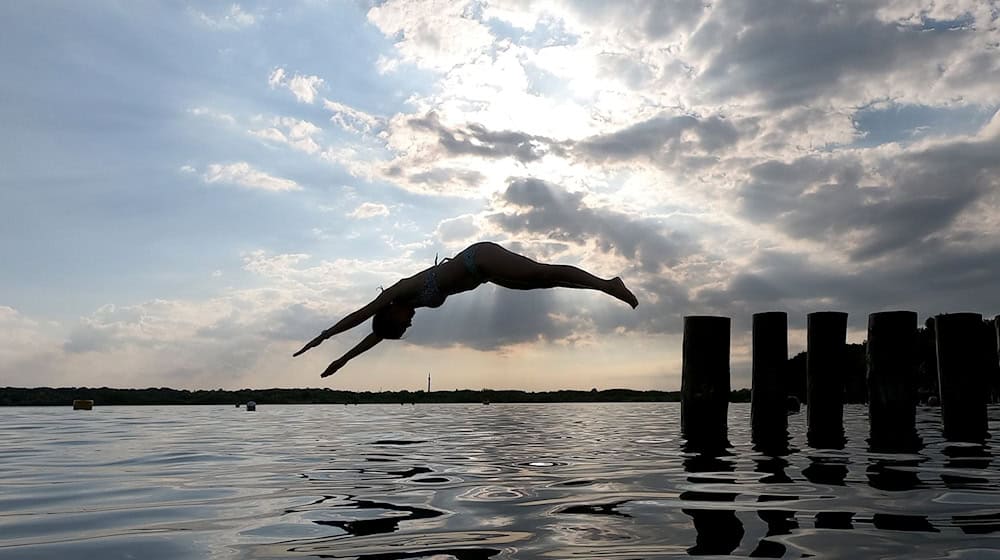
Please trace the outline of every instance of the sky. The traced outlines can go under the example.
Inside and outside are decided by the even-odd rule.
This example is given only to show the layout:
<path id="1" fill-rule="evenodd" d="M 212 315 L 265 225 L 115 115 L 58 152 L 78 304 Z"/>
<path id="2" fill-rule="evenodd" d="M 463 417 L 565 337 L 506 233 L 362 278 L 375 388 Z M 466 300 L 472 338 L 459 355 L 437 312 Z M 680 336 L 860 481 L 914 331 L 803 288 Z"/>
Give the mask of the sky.
<path id="1" fill-rule="evenodd" d="M 667 0 L 318 1 L 262 3 L 98 2 L 0 2 L 0 385 L 211 388 L 320 387 L 354 390 L 422 389 L 430 373 L 434 389 L 679 389 L 683 316 L 720 315 L 732 317 L 732 387 L 750 387 L 750 326 L 753 312 L 787 311 L 790 354 L 804 350 L 806 314 L 829 310 L 849 312 L 849 342 L 862 342 L 870 312 L 907 308 L 925 318 L 948 311 L 1000 314 L 1000 3 L 992 1 L 915 2 L 906 0 L 820 2 Z M 421 309 L 403 341 L 386 341 L 324 380 L 322 369 L 366 335 L 366 323 L 295 359 L 290 357 L 305 341 L 378 295 L 378 290 L 484 239 L 544 262 L 574 264 L 603 277 L 621 276 L 641 301 L 636 310 L 599 292 L 579 290 L 510 291 L 490 284 L 456 296 L 439 309 Z"/>

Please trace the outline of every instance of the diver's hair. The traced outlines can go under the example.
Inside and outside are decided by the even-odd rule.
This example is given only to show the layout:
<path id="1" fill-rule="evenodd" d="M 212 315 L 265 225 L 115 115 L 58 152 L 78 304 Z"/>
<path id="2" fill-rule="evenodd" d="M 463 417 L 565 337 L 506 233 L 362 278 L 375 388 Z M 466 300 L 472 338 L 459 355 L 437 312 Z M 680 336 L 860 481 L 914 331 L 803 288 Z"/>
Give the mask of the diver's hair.
<path id="1" fill-rule="evenodd" d="M 401 339 L 408 327 L 393 318 L 393 312 L 396 308 L 394 303 L 393 303 L 374 314 L 372 322 L 372 332 L 383 339 L 392 340 L 396 340 Z"/>

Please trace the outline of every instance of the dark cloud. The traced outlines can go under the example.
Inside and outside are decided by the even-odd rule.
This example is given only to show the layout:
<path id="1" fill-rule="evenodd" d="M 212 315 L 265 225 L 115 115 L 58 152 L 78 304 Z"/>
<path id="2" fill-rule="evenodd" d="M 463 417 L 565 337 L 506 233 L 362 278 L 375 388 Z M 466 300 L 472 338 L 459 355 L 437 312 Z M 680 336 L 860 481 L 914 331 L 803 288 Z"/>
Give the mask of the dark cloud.
<path id="1" fill-rule="evenodd" d="M 431 112 L 422 117 L 412 118 L 407 121 L 411 127 L 432 132 L 437 135 L 440 146 L 451 155 L 474 155 L 494 159 L 511 157 L 523 163 L 535 161 L 550 153 L 565 157 L 565 149 L 561 143 L 550 138 L 514 131 L 492 131 L 480 124 L 475 123 L 469 124 L 464 127 L 449 128 L 442 124 L 436 113 Z"/>
<path id="2" fill-rule="evenodd" d="M 978 248 L 934 241 L 924 244 L 890 260 L 849 269 L 823 263 L 822 259 L 794 253 L 775 251 L 762 252 L 747 268 L 732 275 L 726 287 L 701 290 L 696 299 L 696 304 L 719 313 L 735 317 L 748 317 L 753 313 L 770 310 L 788 311 L 791 325 L 803 328 L 806 314 L 813 311 L 836 310 L 849 312 L 853 329 L 864 329 L 868 313 L 885 310 L 904 309 L 916 311 L 923 318 L 940 313 L 963 311 L 981 312 L 988 316 L 1000 311 L 1000 293 L 995 288 L 996 278 L 1000 277 L 1000 246 Z"/>
<path id="3" fill-rule="evenodd" d="M 523 163 L 529 163 L 550 155 L 565 158 L 572 157 L 598 163 L 644 159 L 666 168 L 682 161 L 684 168 L 698 168 L 715 163 L 722 152 L 736 145 L 742 138 L 755 136 L 760 128 L 756 119 L 745 119 L 735 122 L 718 115 L 705 117 L 663 114 L 609 133 L 597 135 L 578 140 L 560 140 L 514 131 L 492 131 L 477 123 L 454 128 L 445 127 L 434 112 L 409 119 L 408 124 L 415 129 L 431 131 L 437 135 L 440 148 L 449 155 L 473 155 L 489 159 L 512 158 Z M 421 183 L 438 183 L 455 180 L 471 186 L 483 179 L 479 172 L 444 169 L 439 168 L 409 176 L 410 181 Z M 387 174 L 392 177 L 402 176 L 405 172 L 398 166 L 390 167 Z"/>
<path id="4" fill-rule="evenodd" d="M 679 154 L 690 152 L 711 154 L 732 146 L 740 139 L 741 133 L 732 122 L 717 116 L 698 118 L 688 115 L 673 116 L 661 115 L 614 132 L 595 136 L 577 142 L 574 147 L 574 153 L 587 159 L 601 162 L 645 158 L 660 162 L 671 161 Z M 684 136 L 689 130 L 694 138 Z"/>
<path id="5" fill-rule="evenodd" d="M 703 0 L 634 0 L 610 2 L 603 0 L 576 0 L 569 3 L 569 8 L 581 15 L 592 23 L 606 24 L 610 21 L 617 23 L 622 32 L 638 36 L 650 40 L 659 40 L 690 31 L 698 22 L 705 11 L 707 2 Z"/>
<path id="6" fill-rule="evenodd" d="M 771 161 L 757 165 L 750 170 L 750 179 L 738 188 L 741 212 L 752 221 L 773 224 L 791 236 L 832 243 L 858 261 L 873 259 L 910 246 L 917 246 L 948 228 L 962 212 L 998 185 L 997 173 L 1000 169 L 1000 141 L 995 138 L 986 140 L 967 140 L 935 145 L 879 161 L 876 176 L 885 182 L 870 187 L 861 184 L 866 174 L 856 155 L 823 158 L 811 155 L 788 163 Z"/>
<path id="7" fill-rule="evenodd" d="M 880 81 L 894 75 L 898 86 L 905 82 L 914 88 L 941 79 L 944 72 L 969 45 L 976 31 L 967 27 L 952 28 L 936 27 L 929 20 L 915 24 L 879 20 L 879 4 L 865 0 L 838 2 L 787 2 L 783 0 L 764 0 L 756 2 L 725 2 L 714 4 L 710 20 L 701 26 L 688 44 L 690 52 L 707 60 L 697 80 L 717 100 L 759 96 L 766 107 L 786 108 L 836 96 L 865 99 L 872 94 L 864 86 L 866 81 Z"/>
<path id="8" fill-rule="evenodd" d="M 690 286 L 663 274 L 644 274 L 636 277 L 632 287 L 633 291 L 637 291 L 637 295 L 642 294 L 639 307 L 631 323 L 626 326 L 631 330 L 657 334 L 668 333 L 675 334 L 682 331 L 684 315 L 695 314 L 703 314 L 710 311 L 702 307 L 693 307 L 690 292 Z M 618 327 L 605 319 L 598 321 L 600 332 L 606 332 Z"/>
<path id="9" fill-rule="evenodd" d="M 436 185 L 457 183 L 466 187 L 476 187 L 483 181 L 484 177 L 481 173 L 471 170 L 435 168 L 429 170 L 409 175 L 407 179 L 411 183 L 415 184 Z M 399 168 L 394 168 L 392 171 Z"/>
<path id="10" fill-rule="evenodd" d="M 676 262 L 680 258 L 697 250 L 696 244 L 682 235 L 672 232 L 659 220 L 640 218 L 612 210 L 591 208 L 584 202 L 582 193 L 571 193 L 556 185 L 534 178 L 521 178 L 511 180 L 507 189 L 502 195 L 502 201 L 515 208 L 512 212 L 492 214 L 489 219 L 506 231 L 514 234 L 525 233 L 541 235 L 556 241 L 579 244 L 594 240 L 600 250 L 607 253 L 616 253 L 637 263 L 643 271 L 656 272 Z"/>

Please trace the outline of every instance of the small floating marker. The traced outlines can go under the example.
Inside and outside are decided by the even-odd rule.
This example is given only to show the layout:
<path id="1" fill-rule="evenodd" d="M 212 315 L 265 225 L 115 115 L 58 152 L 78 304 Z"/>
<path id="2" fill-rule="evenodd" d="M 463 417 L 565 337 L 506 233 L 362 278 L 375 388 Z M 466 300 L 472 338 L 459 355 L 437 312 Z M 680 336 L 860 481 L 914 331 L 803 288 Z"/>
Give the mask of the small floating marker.
<path id="1" fill-rule="evenodd" d="M 94 404 L 94 400 L 84 399 L 78 399 L 73 401 L 73 410 L 92 410 Z"/>
<path id="2" fill-rule="evenodd" d="M 248 401 L 246 404 L 246 410 L 249 411 L 255 411 L 256 409 L 256 402 L 254 401 Z"/>

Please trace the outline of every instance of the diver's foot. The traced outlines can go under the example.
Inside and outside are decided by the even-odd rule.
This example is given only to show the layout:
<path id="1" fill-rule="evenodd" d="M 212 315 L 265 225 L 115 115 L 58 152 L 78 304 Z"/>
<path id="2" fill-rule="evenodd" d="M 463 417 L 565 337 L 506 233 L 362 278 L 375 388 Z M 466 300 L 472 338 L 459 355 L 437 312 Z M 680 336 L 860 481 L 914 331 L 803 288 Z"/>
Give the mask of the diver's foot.
<path id="1" fill-rule="evenodd" d="M 638 301 L 636 297 L 625 285 L 620 277 L 616 277 L 611 280 L 611 289 L 610 294 L 620 300 L 630 305 L 634 310 L 638 305 Z"/>

